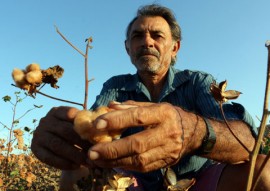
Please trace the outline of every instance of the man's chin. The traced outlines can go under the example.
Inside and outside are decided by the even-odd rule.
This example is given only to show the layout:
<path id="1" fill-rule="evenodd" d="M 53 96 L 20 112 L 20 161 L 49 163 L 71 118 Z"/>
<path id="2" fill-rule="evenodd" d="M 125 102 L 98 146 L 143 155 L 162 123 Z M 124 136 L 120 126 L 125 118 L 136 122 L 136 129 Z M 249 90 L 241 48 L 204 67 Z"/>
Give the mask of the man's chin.
<path id="1" fill-rule="evenodd" d="M 145 73 L 154 74 L 158 73 L 158 72 L 160 68 L 160 66 L 158 65 L 149 65 L 143 64 L 145 65 L 136 66 L 137 70 Z"/>

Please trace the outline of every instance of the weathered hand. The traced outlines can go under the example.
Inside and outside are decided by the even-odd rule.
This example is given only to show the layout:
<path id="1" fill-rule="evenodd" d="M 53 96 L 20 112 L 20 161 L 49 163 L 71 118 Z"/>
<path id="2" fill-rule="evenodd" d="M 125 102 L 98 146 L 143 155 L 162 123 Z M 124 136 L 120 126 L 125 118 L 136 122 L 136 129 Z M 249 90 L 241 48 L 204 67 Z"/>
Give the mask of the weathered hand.
<path id="1" fill-rule="evenodd" d="M 87 156 L 87 149 L 89 149 L 90 145 L 87 141 L 82 141 L 77 134 L 73 131 L 73 121 L 75 116 L 78 111 L 76 108 L 66 107 L 60 107 L 51 109 L 45 117 L 41 119 L 39 124 L 34 133 L 32 141 L 31 148 L 36 157 L 43 162 L 55 167 L 65 170 L 69 170 L 78 168 L 81 164 L 85 164 Z M 73 145 L 78 145 L 81 149 L 75 146 Z"/>
<path id="2" fill-rule="evenodd" d="M 95 122 L 96 128 L 102 130 L 107 130 L 124 129 L 129 127 L 144 126 L 145 130 L 136 134 L 108 143 L 100 143 L 93 146 L 89 151 L 89 159 L 95 164 L 102 167 L 120 167 L 127 169 L 145 172 L 157 169 L 174 164 L 179 160 L 183 146 L 183 131 L 181 125 L 181 119 L 179 114 L 175 108 L 171 105 L 166 103 L 157 104 L 149 103 L 128 102 L 118 105 L 113 104 L 108 106 L 118 110 L 116 111 L 110 112 L 99 117 Z"/>

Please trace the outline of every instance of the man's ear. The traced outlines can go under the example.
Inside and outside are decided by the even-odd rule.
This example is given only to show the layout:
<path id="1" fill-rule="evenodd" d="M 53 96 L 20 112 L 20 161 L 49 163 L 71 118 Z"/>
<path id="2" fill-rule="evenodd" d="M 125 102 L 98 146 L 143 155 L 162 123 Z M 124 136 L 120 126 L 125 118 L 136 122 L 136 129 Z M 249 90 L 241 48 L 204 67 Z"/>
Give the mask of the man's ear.
<path id="1" fill-rule="evenodd" d="M 125 40 L 125 48 L 128 55 L 129 53 L 129 49 L 128 42 L 129 41 Z"/>
<path id="2" fill-rule="evenodd" d="M 175 57 L 180 49 L 181 45 L 181 44 L 180 40 L 178 40 L 174 42 L 172 49 L 172 56 L 174 56 Z"/>

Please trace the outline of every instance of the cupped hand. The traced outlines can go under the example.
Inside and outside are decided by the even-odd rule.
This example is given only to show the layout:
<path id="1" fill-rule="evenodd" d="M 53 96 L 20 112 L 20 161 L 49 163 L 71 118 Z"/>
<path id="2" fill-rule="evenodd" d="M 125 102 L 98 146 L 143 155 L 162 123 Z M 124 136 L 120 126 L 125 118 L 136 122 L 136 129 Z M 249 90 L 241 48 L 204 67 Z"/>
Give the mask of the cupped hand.
<path id="1" fill-rule="evenodd" d="M 76 108 L 66 107 L 58 107 L 56 108 L 52 108 L 45 117 L 41 119 L 38 126 L 34 132 L 31 146 L 31 150 L 39 160 L 50 165 L 63 170 L 70 170 L 78 168 L 81 164 L 85 164 L 87 156 L 87 151 L 90 147 L 90 143 L 86 141 L 82 141 L 73 129 L 73 121 L 75 116 L 78 111 Z"/>
<path id="2" fill-rule="evenodd" d="M 117 129 L 125 129 L 139 126 L 143 126 L 145 130 L 127 137 L 116 140 L 110 143 L 100 143 L 95 145 L 89 150 L 88 154 L 90 161 L 89 163 L 93 163 L 98 166 L 107 168 L 120 167 L 126 169 L 144 172 L 150 171 L 175 164 L 179 160 L 183 146 L 183 131 L 181 125 L 181 119 L 179 114 L 173 106 L 167 103 L 162 103 L 158 104 L 134 102 L 133 101 L 120 104 L 112 104 L 108 105 L 117 111 L 110 112 L 99 117 L 95 122 L 95 127 L 100 130 L 113 131 Z"/>

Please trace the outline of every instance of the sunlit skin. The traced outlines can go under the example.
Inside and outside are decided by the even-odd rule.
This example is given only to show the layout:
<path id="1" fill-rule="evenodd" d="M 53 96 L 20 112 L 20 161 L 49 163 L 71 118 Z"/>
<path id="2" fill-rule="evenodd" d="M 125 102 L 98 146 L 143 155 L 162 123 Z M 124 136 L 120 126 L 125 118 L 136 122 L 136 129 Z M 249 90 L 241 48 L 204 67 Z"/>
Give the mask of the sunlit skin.
<path id="1" fill-rule="evenodd" d="M 163 85 L 165 81 L 167 72 L 169 67 L 172 60 L 176 55 L 180 47 L 180 41 L 174 41 L 172 38 L 171 31 L 169 26 L 165 19 L 159 16 L 155 16 L 153 17 L 139 17 L 133 24 L 128 38 L 125 44 L 127 52 L 131 58 L 131 62 L 134 64 L 137 69 L 138 73 L 142 80 L 144 84 L 148 89 L 150 93 L 153 100 L 157 99 Z M 153 88 L 155 84 L 155 90 Z"/>

